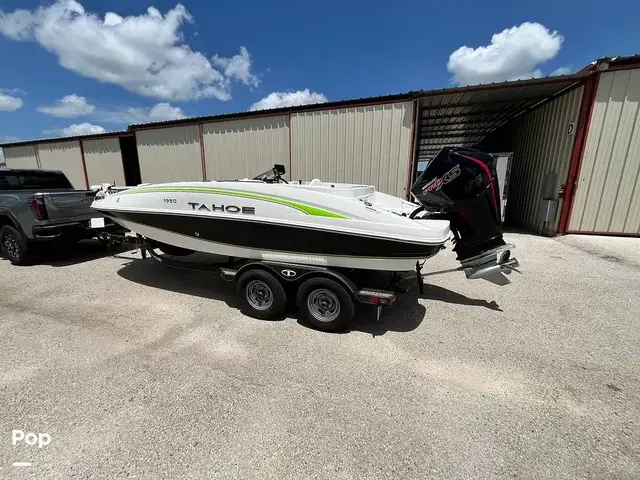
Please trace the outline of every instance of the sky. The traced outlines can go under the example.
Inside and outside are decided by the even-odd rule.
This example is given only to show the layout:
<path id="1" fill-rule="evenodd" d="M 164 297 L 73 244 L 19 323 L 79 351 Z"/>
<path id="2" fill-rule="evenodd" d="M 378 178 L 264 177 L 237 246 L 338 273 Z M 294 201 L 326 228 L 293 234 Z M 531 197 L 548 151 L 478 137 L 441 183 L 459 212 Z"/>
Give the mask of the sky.
<path id="1" fill-rule="evenodd" d="M 603 2 L 563 0 L 513 1 L 436 1 L 326 0 L 321 2 L 245 0 L 241 2 L 140 0 L 60 0 L 56 1 L 0 0 L 0 142 L 124 130 L 128 124 L 339 100 L 568 73 L 579 70 L 599 57 L 640 53 L 639 1 L 615 0 Z"/>

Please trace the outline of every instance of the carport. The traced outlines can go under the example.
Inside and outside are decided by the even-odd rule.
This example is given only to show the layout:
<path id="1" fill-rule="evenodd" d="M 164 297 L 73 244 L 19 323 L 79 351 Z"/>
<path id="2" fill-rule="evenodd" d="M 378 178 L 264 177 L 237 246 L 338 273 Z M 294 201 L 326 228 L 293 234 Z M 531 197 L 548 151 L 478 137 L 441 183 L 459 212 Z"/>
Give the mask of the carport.
<path id="1" fill-rule="evenodd" d="M 561 204 L 577 130 L 583 87 L 589 72 L 582 71 L 573 75 L 501 83 L 424 92 L 417 100 L 417 114 L 414 159 L 412 170 L 413 179 L 444 146 L 472 147 L 491 152 L 513 152 L 507 209 L 507 221 L 547 234 L 556 234 L 558 222 L 557 207 Z M 543 202 L 554 210 L 546 217 L 540 214 Z"/>
<path id="2" fill-rule="evenodd" d="M 572 75 L 422 92 L 417 92 L 412 177 L 444 146 L 474 147 L 492 153 L 513 152 L 513 158 L 509 180 L 506 221 L 542 234 L 575 233 L 640 236 L 640 55 L 602 58 Z"/>

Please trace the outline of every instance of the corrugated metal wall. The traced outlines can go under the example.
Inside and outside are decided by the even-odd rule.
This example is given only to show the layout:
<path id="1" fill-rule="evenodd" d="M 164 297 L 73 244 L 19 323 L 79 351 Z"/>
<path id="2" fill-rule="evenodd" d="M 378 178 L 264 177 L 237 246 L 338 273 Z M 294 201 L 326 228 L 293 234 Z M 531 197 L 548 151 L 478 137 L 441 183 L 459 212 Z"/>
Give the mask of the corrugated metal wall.
<path id="1" fill-rule="evenodd" d="M 42 143 L 37 146 L 41 169 L 46 169 L 59 170 L 63 171 L 72 184 L 75 189 L 84 189 L 89 187 L 86 184 L 85 180 L 79 141 L 69 141 L 67 142 L 62 142 Z"/>
<path id="2" fill-rule="evenodd" d="M 267 117 L 237 120 L 208 123 L 203 125 L 203 135 L 205 151 L 207 178 L 211 180 L 222 179 L 250 178 L 271 168 L 275 164 L 284 164 L 289 170 L 289 133 L 288 116 Z"/>
<path id="3" fill-rule="evenodd" d="M 197 125 L 182 126 L 135 131 L 142 181 L 149 182 L 203 180 L 199 129 Z"/>
<path id="4" fill-rule="evenodd" d="M 89 185 L 116 182 L 116 186 L 125 186 L 125 179 L 121 153 L 120 148 L 119 138 L 104 138 L 106 139 L 86 140 L 82 141 Z"/>
<path id="5" fill-rule="evenodd" d="M 413 109 L 412 101 L 372 106 L 325 110 L 291 114 L 291 178 L 309 180 L 315 178 L 328 181 L 370 184 L 375 185 L 380 191 L 401 197 L 406 197 L 406 186 L 409 164 Z"/>
<path id="6" fill-rule="evenodd" d="M 602 73 L 600 76 L 587 137 L 569 224 L 569 232 L 587 232 L 640 234 L 640 187 L 639 183 L 640 161 L 640 69 Z"/>
<path id="7" fill-rule="evenodd" d="M 576 132 L 576 126 L 584 87 L 580 86 L 541 106 L 517 118 L 496 132 L 492 136 L 500 151 L 513 151 L 512 167 L 509 184 L 507 207 L 507 219 L 523 226 L 549 234 L 555 234 L 557 231 L 562 201 L 558 194 L 560 187 L 566 183 Z M 558 201 L 555 218 L 544 225 L 539 215 L 541 201 L 546 197 Z M 500 146 L 500 139 L 504 139 L 504 143 Z"/>
<path id="8" fill-rule="evenodd" d="M 3 148 L 5 160 L 7 167 L 19 169 L 21 168 L 32 169 L 39 168 L 37 161 L 36 148 L 34 145 L 28 145 L 24 146 L 6 147 Z"/>

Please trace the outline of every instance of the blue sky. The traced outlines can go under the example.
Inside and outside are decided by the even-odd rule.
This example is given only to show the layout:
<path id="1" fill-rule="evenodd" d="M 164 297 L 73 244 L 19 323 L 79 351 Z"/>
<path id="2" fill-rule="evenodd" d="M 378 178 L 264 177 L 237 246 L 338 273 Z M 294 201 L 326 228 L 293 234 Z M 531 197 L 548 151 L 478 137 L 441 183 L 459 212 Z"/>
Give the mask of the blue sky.
<path id="1" fill-rule="evenodd" d="M 192 1 L 177 2 L 160 0 L 113 1 L 107 2 L 94 0 L 51 2 L 0 0 L 0 141 L 5 141 L 123 129 L 128 123 L 283 106 L 288 104 L 328 101 L 550 74 L 557 71 L 575 71 L 600 56 L 640 53 L 639 3 L 631 1 L 590 2 L 540 0 L 535 2 L 493 1 L 400 2 L 332 0 L 321 2 L 277 1 L 212 2 Z"/>

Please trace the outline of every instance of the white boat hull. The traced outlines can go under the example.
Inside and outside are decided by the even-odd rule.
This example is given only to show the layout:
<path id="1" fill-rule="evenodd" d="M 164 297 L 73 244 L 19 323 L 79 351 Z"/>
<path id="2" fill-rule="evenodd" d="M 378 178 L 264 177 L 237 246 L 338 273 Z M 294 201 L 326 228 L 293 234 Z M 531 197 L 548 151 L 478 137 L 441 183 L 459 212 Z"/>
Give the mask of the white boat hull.
<path id="1" fill-rule="evenodd" d="M 415 269 L 416 262 L 426 259 L 417 257 L 404 259 L 390 258 L 356 257 L 338 256 L 322 254 L 306 254 L 295 252 L 261 250 L 230 245 L 203 240 L 193 237 L 179 235 L 146 225 L 125 221 L 119 221 L 123 226 L 140 235 L 164 243 L 190 250 L 224 256 L 308 265 L 369 270 L 394 271 L 410 271 Z"/>
<path id="2" fill-rule="evenodd" d="M 332 267 L 395 271 L 413 270 L 416 263 L 437 253 L 451 235 L 448 221 L 438 220 L 414 221 L 407 216 L 418 205 L 374 191 L 373 187 L 323 184 L 303 185 L 268 184 L 262 182 L 236 181 L 232 182 L 195 182 L 142 186 L 108 196 L 94 202 L 93 206 L 133 232 L 156 241 L 191 250 L 225 256 Z"/>

